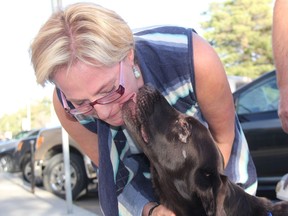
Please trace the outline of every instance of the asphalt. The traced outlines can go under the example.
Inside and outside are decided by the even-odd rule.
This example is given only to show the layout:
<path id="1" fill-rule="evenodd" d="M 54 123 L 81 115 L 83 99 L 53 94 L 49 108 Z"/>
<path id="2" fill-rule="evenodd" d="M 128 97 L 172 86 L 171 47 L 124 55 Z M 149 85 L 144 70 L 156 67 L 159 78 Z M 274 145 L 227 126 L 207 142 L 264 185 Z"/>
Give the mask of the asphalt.
<path id="1" fill-rule="evenodd" d="M 42 189 L 37 187 L 34 188 L 34 193 L 32 193 L 31 186 L 12 173 L 0 173 L 0 216 L 41 216 L 97 216 L 97 214 L 93 213 L 74 204 L 68 203 L 64 200 L 58 197 L 53 194 Z"/>

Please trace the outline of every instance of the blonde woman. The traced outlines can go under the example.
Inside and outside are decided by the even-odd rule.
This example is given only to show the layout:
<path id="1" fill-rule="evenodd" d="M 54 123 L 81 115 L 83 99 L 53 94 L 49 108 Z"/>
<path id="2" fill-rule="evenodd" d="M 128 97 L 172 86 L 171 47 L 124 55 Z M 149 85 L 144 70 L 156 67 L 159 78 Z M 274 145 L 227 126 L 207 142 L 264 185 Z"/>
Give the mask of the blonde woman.
<path id="1" fill-rule="evenodd" d="M 131 30 L 124 20 L 114 12 L 98 5 L 87 3 L 79 3 L 68 6 L 65 10 L 54 13 L 42 27 L 31 45 L 31 56 L 35 71 L 37 82 L 43 85 L 47 82 L 55 83 L 54 106 L 62 125 L 78 143 L 99 169 L 99 193 L 101 208 L 104 214 L 109 216 L 118 215 L 154 215 L 176 215 L 160 204 L 154 194 L 149 175 L 149 163 L 139 147 L 133 141 L 125 129 L 121 113 L 122 104 L 136 95 L 139 88 L 145 84 L 149 84 L 155 86 L 175 108 L 184 113 L 195 116 L 209 128 L 224 158 L 225 164 L 225 171 L 231 180 L 239 184 L 248 192 L 255 193 L 257 183 L 254 165 L 249 153 L 247 143 L 238 120 L 235 115 L 233 100 L 224 69 L 217 55 L 211 46 L 192 29 L 173 26 L 163 26 L 151 28 L 147 28 L 133 34 Z"/>

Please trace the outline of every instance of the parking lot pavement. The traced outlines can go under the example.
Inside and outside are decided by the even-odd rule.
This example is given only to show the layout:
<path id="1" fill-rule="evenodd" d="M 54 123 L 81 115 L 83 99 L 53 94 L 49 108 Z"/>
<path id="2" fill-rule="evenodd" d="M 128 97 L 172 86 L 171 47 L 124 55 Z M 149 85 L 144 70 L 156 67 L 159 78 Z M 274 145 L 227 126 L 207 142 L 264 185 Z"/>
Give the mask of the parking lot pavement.
<path id="1" fill-rule="evenodd" d="M 31 187 L 13 173 L 0 173 L 0 212 L 0 216 L 4 215 L 15 216 L 23 215 L 24 216 L 61 216 L 65 215 L 78 216 L 98 216 L 98 215 L 72 204 L 72 208 L 70 208 L 68 212 L 68 206 L 65 200 L 59 198 L 51 193 L 36 187 L 34 193 L 31 192 Z"/>

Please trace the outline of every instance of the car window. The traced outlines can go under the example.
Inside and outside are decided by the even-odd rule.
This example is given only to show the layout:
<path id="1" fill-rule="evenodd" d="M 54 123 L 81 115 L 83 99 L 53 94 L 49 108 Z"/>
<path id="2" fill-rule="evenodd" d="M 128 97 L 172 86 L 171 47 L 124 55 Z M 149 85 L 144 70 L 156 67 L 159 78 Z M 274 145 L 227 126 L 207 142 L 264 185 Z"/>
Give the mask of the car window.
<path id="1" fill-rule="evenodd" d="M 257 85 L 252 86 L 241 94 L 240 94 L 236 105 L 236 109 L 238 114 L 244 114 L 262 112 L 272 111 L 273 110 L 277 110 L 278 107 L 279 91 L 277 87 L 276 81 L 276 77 L 274 76 L 268 79 L 262 80 L 263 81 L 256 84 Z"/>
<path id="2" fill-rule="evenodd" d="M 39 132 L 39 130 L 32 131 L 32 130 L 30 131 L 22 131 L 15 135 L 14 139 L 19 139 L 26 138 L 34 136 L 37 136 Z"/>
<path id="3" fill-rule="evenodd" d="M 20 139 L 27 136 L 29 133 L 29 131 L 22 131 L 18 133 L 17 133 L 14 138 L 15 139 Z"/>

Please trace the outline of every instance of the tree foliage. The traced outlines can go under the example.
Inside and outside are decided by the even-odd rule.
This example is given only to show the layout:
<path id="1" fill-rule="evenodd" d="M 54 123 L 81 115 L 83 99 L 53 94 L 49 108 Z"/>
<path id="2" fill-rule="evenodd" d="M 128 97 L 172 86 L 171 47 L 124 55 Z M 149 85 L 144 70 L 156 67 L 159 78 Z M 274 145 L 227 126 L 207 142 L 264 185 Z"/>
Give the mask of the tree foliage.
<path id="1" fill-rule="evenodd" d="M 274 69 L 272 51 L 271 37 L 272 21 L 272 0 L 228 0 L 221 2 L 214 2 L 210 4 L 209 11 L 204 13 L 208 17 L 208 20 L 200 24 L 204 31 L 204 38 L 210 42 L 217 52 L 226 69 L 227 74 L 246 76 L 254 78 L 264 73 Z"/>
<path id="2" fill-rule="evenodd" d="M 40 128 L 44 127 L 50 122 L 51 114 L 51 107 L 52 101 L 48 98 L 43 98 L 43 99 L 39 101 L 35 101 L 35 102 L 31 104 L 31 128 Z M 23 119 L 27 118 L 27 107 L 19 109 L 19 110 L 15 113 L 3 115 L 0 119 L 0 136 L 2 133 L 2 135 L 7 131 L 11 131 L 13 135 L 13 136 L 22 130 L 22 125 Z"/>

